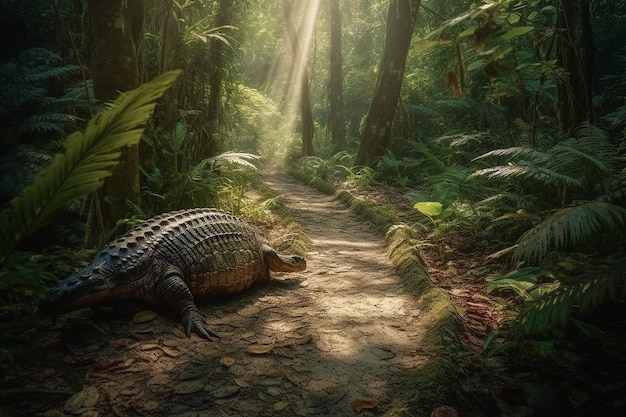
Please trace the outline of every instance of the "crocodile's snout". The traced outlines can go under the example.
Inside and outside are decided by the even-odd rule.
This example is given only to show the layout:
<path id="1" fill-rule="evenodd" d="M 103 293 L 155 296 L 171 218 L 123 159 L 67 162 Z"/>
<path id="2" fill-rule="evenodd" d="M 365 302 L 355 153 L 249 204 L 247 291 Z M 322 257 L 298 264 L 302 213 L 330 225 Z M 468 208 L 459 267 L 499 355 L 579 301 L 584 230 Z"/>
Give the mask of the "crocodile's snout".
<path id="1" fill-rule="evenodd" d="M 40 303 L 39 308 L 41 313 L 53 317 L 59 314 L 77 309 L 94 305 L 98 300 L 111 286 L 103 276 L 98 268 L 86 268 L 71 275 L 67 278 L 59 282 L 47 292 L 44 298 Z"/>

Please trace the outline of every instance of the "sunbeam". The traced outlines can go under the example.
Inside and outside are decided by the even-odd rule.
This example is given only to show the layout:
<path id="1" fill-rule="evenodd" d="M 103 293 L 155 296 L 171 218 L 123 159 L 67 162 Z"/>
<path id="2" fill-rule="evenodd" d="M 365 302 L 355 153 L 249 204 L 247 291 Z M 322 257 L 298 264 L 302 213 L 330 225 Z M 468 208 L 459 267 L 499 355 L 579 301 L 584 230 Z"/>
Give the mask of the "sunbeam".
<path id="1" fill-rule="evenodd" d="M 267 93 L 275 103 L 279 103 L 283 117 L 283 125 L 272 129 L 277 132 L 276 140 L 279 149 L 285 149 L 287 143 L 297 129 L 297 123 L 300 118 L 300 101 L 302 97 L 302 85 L 308 71 L 309 57 L 315 34 L 316 24 L 320 6 L 320 0 L 312 0 L 307 2 L 295 2 L 291 15 L 295 25 L 299 24 L 297 48 L 290 45 L 290 40 L 287 31 L 284 32 L 283 41 L 274 61 L 270 76 L 267 83 Z"/>

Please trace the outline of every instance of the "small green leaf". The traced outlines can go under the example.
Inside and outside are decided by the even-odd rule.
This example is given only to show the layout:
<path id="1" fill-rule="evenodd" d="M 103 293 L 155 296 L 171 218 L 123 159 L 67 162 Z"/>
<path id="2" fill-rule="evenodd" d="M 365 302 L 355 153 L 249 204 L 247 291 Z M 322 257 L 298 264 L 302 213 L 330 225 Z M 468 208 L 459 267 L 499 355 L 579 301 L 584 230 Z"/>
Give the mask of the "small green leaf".
<path id="1" fill-rule="evenodd" d="M 471 26 L 463 31 L 457 36 L 459 37 L 463 37 L 472 36 L 477 28 L 479 26 Z"/>
<path id="2" fill-rule="evenodd" d="M 416 48 L 416 52 L 422 52 L 433 48 L 442 44 L 443 43 L 437 40 L 432 40 L 434 41 L 429 41 L 423 42 L 417 45 Z"/>
<path id="3" fill-rule="evenodd" d="M 423 214 L 430 216 L 438 216 L 442 211 L 443 207 L 440 202 L 417 202 L 413 207 Z"/>
<path id="4" fill-rule="evenodd" d="M 514 24 L 515 24 L 520 20 L 521 16 L 517 13 L 509 13 L 507 17 L 508 22 L 513 25 Z"/>
<path id="5" fill-rule="evenodd" d="M 514 38 L 525 34 L 533 30 L 535 28 L 532 26 L 519 26 L 521 27 L 516 27 L 509 30 L 499 37 L 503 40 L 510 40 Z"/>

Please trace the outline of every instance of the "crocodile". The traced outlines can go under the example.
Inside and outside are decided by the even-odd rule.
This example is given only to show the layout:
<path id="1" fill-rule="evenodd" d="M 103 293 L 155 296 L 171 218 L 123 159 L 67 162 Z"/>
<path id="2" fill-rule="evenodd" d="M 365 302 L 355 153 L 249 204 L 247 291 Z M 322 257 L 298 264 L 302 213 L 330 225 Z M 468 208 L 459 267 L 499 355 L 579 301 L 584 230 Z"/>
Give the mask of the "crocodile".
<path id="1" fill-rule="evenodd" d="M 95 307 L 121 301 L 134 300 L 165 309 L 180 316 L 187 336 L 195 333 L 205 339 L 218 338 L 206 325 L 196 305 L 195 300 L 233 295 L 241 292 L 258 283 L 270 280 L 270 271 L 291 272 L 306 270 L 306 262 L 303 257 L 280 255 L 263 239 L 256 229 L 241 218 L 215 209 L 199 208 L 175 211 L 159 215 L 135 227 L 124 235 L 111 242 L 95 255 L 91 263 L 62 280 L 49 290 L 40 304 L 40 312 L 55 317 L 59 314 L 90 307 Z"/>

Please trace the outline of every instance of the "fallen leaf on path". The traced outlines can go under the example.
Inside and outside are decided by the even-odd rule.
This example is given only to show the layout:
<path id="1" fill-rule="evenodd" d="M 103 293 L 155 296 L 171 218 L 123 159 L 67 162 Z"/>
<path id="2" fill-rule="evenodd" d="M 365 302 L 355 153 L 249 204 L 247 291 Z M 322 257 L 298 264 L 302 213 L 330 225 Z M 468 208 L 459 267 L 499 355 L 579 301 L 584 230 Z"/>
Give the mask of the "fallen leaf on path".
<path id="1" fill-rule="evenodd" d="M 218 390 L 213 391 L 213 396 L 217 399 L 226 398 L 231 397 L 238 393 L 240 389 L 240 387 L 236 385 L 229 385 L 231 386 L 226 386 L 216 389 Z"/>
<path id="2" fill-rule="evenodd" d="M 371 400 L 357 399 L 352 402 L 351 405 L 353 409 L 357 414 L 362 412 L 364 410 L 369 410 L 377 408 L 377 402 L 373 400 Z"/>
<path id="3" fill-rule="evenodd" d="M 189 394 L 201 391 L 204 387 L 204 382 L 201 380 L 191 380 L 189 381 L 184 381 L 175 385 L 174 388 L 174 392 L 178 394 Z"/>
<path id="4" fill-rule="evenodd" d="M 304 379 L 304 377 L 303 377 L 296 372 L 292 370 L 288 369 L 285 373 L 285 377 L 292 383 L 296 385 L 300 384 Z"/>
<path id="5" fill-rule="evenodd" d="M 279 411 L 285 409 L 288 405 L 289 403 L 286 401 L 280 401 L 273 404 L 273 409 L 277 411 Z"/>
<path id="6" fill-rule="evenodd" d="M 236 378 L 232 381 L 238 386 L 242 388 L 245 388 L 250 387 L 250 384 L 246 381 L 241 378 Z"/>
<path id="7" fill-rule="evenodd" d="M 165 346 L 159 346 L 159 349 L 166 355 L 170 357 L 177 357 L 183 354 L 182 353 L 182 352 L 177 349 L 171 347 Z"/>
<path id="8" fill-rule="evenodd" d="M 269 345 L 261 344 L 252 344 L 247 347 L 247 352 L 253 354 L 263 354 L 268 353 L 273 350 L 274 346 L 275 345 L 267 344 Z"/>
<path id="9" fill-rule="evenodd" d="M 130 358 L 125 360 L 119 359 L 112 362 L 107 363 L 103 364 L 98 364 L 93 368 L 97 371 L 113 371 L 125 369 L 129 368 L 136 361 L 132 358 Z"/>
<path id="10" fill-rule="evenodd" d="M 282 378 L 268 378 L 261 380 L 259 383 L 259 385 L 268 386 L 274 386 L 282 384 Z"/>
<path id="11" fill-rule="evenodd" d="M 220 359 L 220 364 L 228 368 L 235 364 L 236 360 L 234 358 L 230 357 L 224 357 Z"/>
<path id="12" fill-rule="evenodd" d="M 134 323 L 143 323 L 151 321 L 155 319 L 158 315 L 156 312 L 148 310 L 143 310 L 138 312 L 133 316 L 133 317 L 131 321 Z"/>
<path id="13" fill-rule="evenodd" d="M 183 329 L 181 328 L 183 327 L 175 327 L 172 332 L 174 335 L 182 339 L 188 339 L 188 338 Z"/>
<path id="14" fill-rule="evenodd" d="M 81 409 L 93 407 L 96 405 L 99 400 L 100 395 L 99 392 L 95 386 L 87 386 L 77 393 L 68 398 L 65 403 L 63 408 L 65 412 L 73 414 Z"/>

